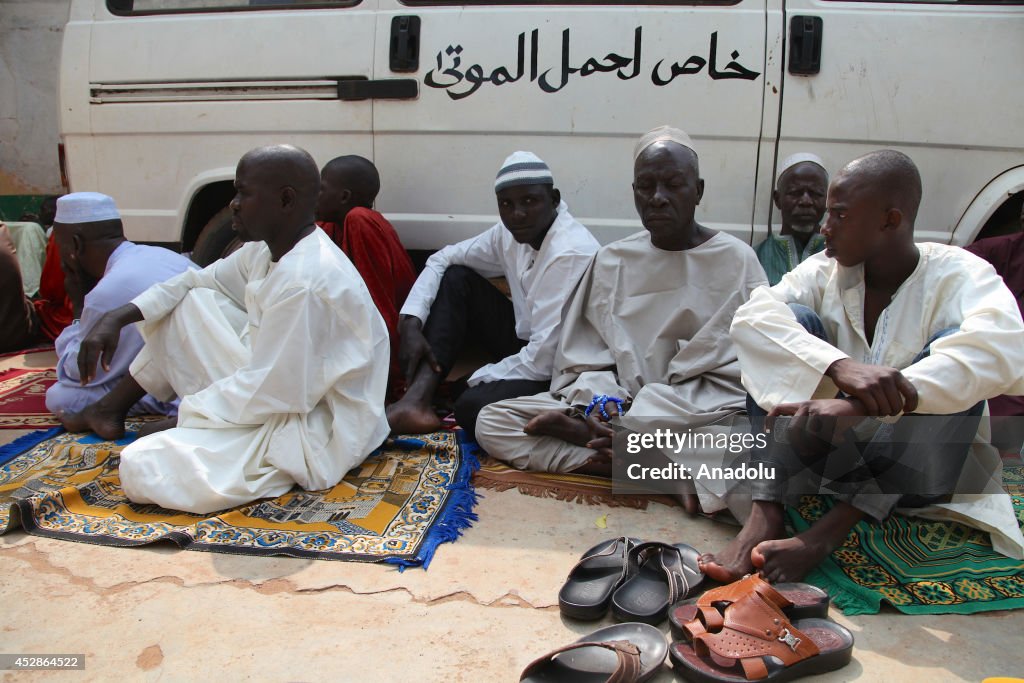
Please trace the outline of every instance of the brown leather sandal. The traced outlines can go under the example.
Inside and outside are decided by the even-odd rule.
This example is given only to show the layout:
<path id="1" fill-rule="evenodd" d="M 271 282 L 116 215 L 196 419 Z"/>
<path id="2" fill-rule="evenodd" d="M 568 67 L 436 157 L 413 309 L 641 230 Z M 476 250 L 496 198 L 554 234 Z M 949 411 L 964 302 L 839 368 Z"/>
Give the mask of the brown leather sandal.
<path id="1" fill-rule="evenodd" d="M 790 620 L 827 617 L 830 600 L 829 594 L 817 587 L 806 583 L 781 583 L 773 586 L 756 574 L 750 574 L 735 582 L 708 590 L 698 598 L 681 601 L 672 607 L 669 613 L 670 626 L 674 639 L 690 642 L 695 634 L 706 632 L 716 632 L 723 624 L 722 614 L 728 605 L 751 592 L 758 592 L 768 601 L 777 606 Z"/>
<path id="2" fill-rule="evenodd" d="M 636 623 L 626 623 L 602 628 L 569 645 L 557 649 L 530 663 L 521 674 L 520 683 L 641 683 L 651 678 L 665 661 L 667 654 L 667 642 L 659 630 L 646 624 Z"/>
<path id="3" fill-rule="evenodd" d="M 792 623 L 773 601 L 757 591 L 751 591 L 725 607 L 720 629 L 716 632 L 694 633 L 692 643 L 676 642 L 669 648 L 675 671 L 688 680 L 700 683 L 739 683 L 745 681 L 770 681 L 777 683 L 808 675 L 823 673 L 841 668 L 851 661 L 854 641 L 852 634 L 845 628 L 828 619 L 803 619 Z"/>

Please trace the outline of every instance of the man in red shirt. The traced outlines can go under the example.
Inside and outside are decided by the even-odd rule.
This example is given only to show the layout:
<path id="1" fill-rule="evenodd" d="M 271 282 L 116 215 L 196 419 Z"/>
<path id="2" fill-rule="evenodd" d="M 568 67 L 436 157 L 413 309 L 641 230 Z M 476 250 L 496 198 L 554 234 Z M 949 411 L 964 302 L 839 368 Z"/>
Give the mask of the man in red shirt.
<path id="1" fill-rule="evenodd" d="M 321 186 L 316 212 L 318 224 L 350 259 L 361 275 L 387 327 L 391 346 L 391 360 L 387 400 L 396 401 L 405 387 L 397 360 L 399 346 L 398 327 L 399 312 L 416 278 L 411 261 L 392 225 L 372 207 L 380 188 L 379 174 L 372 162 L 360 156 L 350 155 L 335 158 L 326 164 L 321 172 Z"/>

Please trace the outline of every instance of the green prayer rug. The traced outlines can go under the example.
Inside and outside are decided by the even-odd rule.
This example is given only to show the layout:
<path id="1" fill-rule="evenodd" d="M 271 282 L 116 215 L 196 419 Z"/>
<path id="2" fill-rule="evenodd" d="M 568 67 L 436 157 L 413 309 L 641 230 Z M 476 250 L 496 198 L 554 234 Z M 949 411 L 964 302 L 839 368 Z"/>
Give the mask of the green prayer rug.
<path id="1" fill-rule="evenodd" d="M 128 502 L 121 489 L 118 476 L 119 450 L 135 436 L 111 443 L 92 436 L 64 433 L 59 429 L 30 434 L 0 449 L 0 535 L 20 524 L 28 534 L 103 545 L 132 546 L 170 540 L 185 549 L 251 555 L 275 555 L 427 567 L 439 544 L 455 540 L 476 517 L 472 510 L 477 498 L 469 481 L 478 464 L 474 455 L 464 450 L 455 431 L 389 439 L 331 490 L 305 491 L 297 487 L 285 495 L 208 515 L 198 515 Z"/>
<path id="2" fill-rule="evenodd" d="M 807 577 L 807 581 L 828 591 L 836 605 L 847 615 L 878 613 L 883 600 L 906 614 L 974 613 L 988 611 L 1024 608 L 1024 562 L 1008 558 L 993 550 L 988 534 L 955 522 L 933 521 L 894 515 L 880 525 L 861 522 L 851 531 L 843 545 Z M 831 507 L 830 499 L 819 496 L 804 496 L 798 507 L 786 509 L 796 533 L 805 530 Z M 1004 485 L 1011 498 L 1018 523 L 1024 527 L 1024 466 L 1004 468 Z"/>

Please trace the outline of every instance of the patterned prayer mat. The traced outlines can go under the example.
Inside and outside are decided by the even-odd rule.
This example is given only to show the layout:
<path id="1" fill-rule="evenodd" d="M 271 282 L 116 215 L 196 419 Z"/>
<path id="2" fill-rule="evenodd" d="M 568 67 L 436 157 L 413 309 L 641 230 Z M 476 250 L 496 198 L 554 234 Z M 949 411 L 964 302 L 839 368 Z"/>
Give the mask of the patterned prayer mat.
<path id="1" fill-rule="evenodd" d="M 20 524 L 28 534 L 104 545 L 133 546 L 167 540 L 189 550 L 395 564 L 403 567 L 427 566 L 440 542 L 454 541 L 477 517 L 472 511 L 477 498 L 469 481 L 478 464 L 474 455 L 462 452 L 456 433 L 440 432 L 417 438 L 392 438 L 331 490 L 307 492 L 297 488 L 277 499 L 267 499 L 207 517 L 128 502 L 121 489 L 117 469 L 120 450 L 134 435 L 116 443 L 100 441 L 97 437 L 63 433 L 59 429 L 28 435 L 0 449 L 0 464 L 14 451 L 16 455 L 0 466 L 0 535 Z"/>
<path id="2" fill-rule="evenodd" d="M 489 456 L 474 442 L 467 441 L 464 445 L 476 455 L 480 462 L 480 468 L 473 476 L 473 486 L 499 491 L 516 490 L 523 495 L 611 507 L 626 507 L 645 511 L 651 501 L 670 506 L 678 505 L 675 499 L 666 495 L 626 495 L 613 493 L 611 479 L 586 475 L 531 472 L 514 469 Z"/>
<path id="3" fill-rule="evenodd" d="M 957 523 L 914 519 L 894 515 L 881 526 L 860 522 L 850 533 L 845 542 L 808 577 L 808 581 L 828 591 L 836 604 L 847 615 L 878 613 L 882 600 L 907 614 L 971 613 L 1024 607 L 1024 563 L 998 554 L 992 548 L 988 534 Z M 805 530 L 831 507 L 830 501 L 818 496 L 805 496 L 798 508 L 787 508 L 789 519 L 797 532 Z M 1024 467 L 1006 467 L 1004 471 L 1004 483 L 1011 496 L 1019 524 L 1024 525 Z"/>
<path id="4" fill-rule="evenodd" d="M 0 429 L 36 429 L 53 427 L 59 425 L 58 419 L 46 409 L 45 402 L 46 389 L 56 381 L 56 369 L 24 369 L 16 368 L 0 372 Z"/>

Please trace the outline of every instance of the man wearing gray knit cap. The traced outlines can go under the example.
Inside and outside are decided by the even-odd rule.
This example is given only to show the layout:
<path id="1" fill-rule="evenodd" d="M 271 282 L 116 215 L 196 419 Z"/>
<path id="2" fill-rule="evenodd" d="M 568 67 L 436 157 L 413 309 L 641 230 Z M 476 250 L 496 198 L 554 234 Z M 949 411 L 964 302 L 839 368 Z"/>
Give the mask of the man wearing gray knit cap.
<path id="1" fill-rule="evenodd" d="M 727 333 L 735 311 L 766 278 L 751 248 L 728 234 L 698 224 L 695 214 L 704 192 L 696 150 L 684 131 L 663 125 L 640 137 L 634 153 L 633 190 L 636 209 L 645 230 L 602 247 L 576 291 L 565 318 L 550 391 L 491 404 L 479 414 L 477 439 L 490 455 L 520 469 L 600 475 L 612 474 L 612 423 L 642 422 L 645 427 L 685 430 L 714 425 L 743 410 L 745 399 L 737 357 Z M 707 513 L 726 507 L 722 491 L 680 489 L 680 493 L 697 493 Z M 689 510 L 695 510 L 696 497 L 685 498 Z"/>
<path id="2" fill-rule="evenodd" d="M 432 404 L 435 391 L 454 364 L 467 339 L 474 337 L 493 359 L 468 378 L 468 387 L 455 402 L 455 419 L 472 438 L 478 412 L 490 402 L 547 390 L 565 305 L 599 245 L 587 229 L 572 217 L 554 185 L 550 167 L 533 153 L 517 151 L 505 160 L 494 182 L 500 221 L 482 234 L 447 247 L 430 256 L 401 310 L 399 329 L 401 344 L 399 362 L 410 387 L 403 398 L 388 408 L 387 415 L 393 434 L 428 433 L 442 426 Z M 510 289 L 511 301 L 486 279 L 504 275 Z"/>

